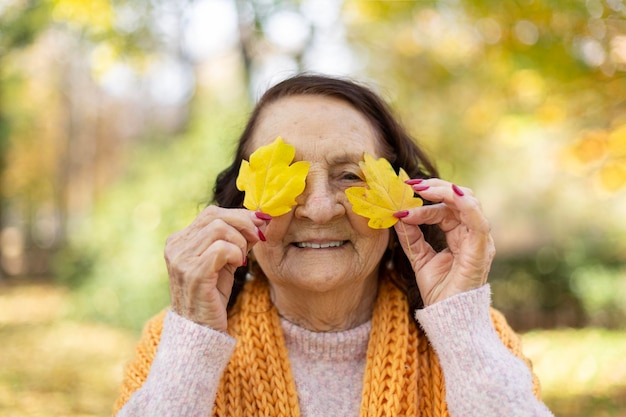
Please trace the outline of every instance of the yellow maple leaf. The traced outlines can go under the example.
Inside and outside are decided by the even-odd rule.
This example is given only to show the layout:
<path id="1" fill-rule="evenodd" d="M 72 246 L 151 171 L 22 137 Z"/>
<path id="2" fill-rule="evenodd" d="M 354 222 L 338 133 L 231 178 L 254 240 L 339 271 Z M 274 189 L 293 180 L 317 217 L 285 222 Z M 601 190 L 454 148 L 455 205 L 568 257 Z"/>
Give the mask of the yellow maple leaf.
<path id="1" fill-rule="evenodd" d="M 369 218 L 368 226 L 375 229 L 382 229 L 392 227 L 398 220 L 393 213 L 421 206 L 424 202 L 419 198 L 415 197 L 412 187 L 404 182 L 410 178 L 402 168 L 397 175 L 391 165 L 385 158 L 375 159 L 365 152 L 363 161 L 359 163 L 364 175 L 368 187 L 350 187 L 345 192 L 354 212 L 359 215 Z"/>
<path id="2" fill-rule="evenodd" d="M 243 159 L 236 182 L 237 189 L 245 192 L 244 205 L 248 209 L 262 212 L 274 216 L 278 216 L 288 213 L 296 203 L 295 199 L 304 191 L 310 163 L 305 161 L 301 161 L 291 164 L 295 155 L 295 148 L 289 144 L 285 144 L 281 137 L 277 137 L 271 144 L 260 147 L 250 155 L 250 162 Z"/>

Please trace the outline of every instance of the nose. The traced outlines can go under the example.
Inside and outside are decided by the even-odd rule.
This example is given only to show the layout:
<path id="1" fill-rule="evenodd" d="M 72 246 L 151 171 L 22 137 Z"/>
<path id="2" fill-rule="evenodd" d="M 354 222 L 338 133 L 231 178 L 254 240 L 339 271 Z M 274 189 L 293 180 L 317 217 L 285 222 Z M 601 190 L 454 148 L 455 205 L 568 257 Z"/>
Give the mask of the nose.
<path id="1" fill-rule="evenodd" d="M 327 176 L 320 173 L 315 173 L 309 172 L 306 181 L 306 186 L 304 191 L 297 199 L 297 204 L 293 215 L 299 218 L 306 218 L 316 223 L 321 224 L 326 223 L 339 216 L 345 214 L 345 206 L 342 204 L 339 190 L 333 190 L 328 180 Z"/>

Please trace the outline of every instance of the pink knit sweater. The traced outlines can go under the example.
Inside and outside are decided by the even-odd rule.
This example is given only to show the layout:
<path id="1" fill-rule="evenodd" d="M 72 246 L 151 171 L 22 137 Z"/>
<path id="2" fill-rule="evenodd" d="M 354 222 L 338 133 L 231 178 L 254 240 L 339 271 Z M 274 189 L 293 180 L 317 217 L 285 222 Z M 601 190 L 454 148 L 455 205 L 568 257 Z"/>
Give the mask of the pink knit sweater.
<path id="1" fill-rule="evenodd" d="M 489 314 L 490 288 L 486 285 L 478 289 L 461 294 L 416 312 L 416 316 L 438 354 L 446 382 L 446 398 L 450 414 L 457 417 L 524 416 L 553 416 L 546 406 L 535 398 L 532 391 L 532 376 L 528 367 L 502 344 L 493 328 Z M 235 340 L 227 335 L 196 324 L 170 311 L 166 317 L 158 351 L 145 384 L 118 413 L 118 417 L 139 416 L 210 416 L 220 379 L 235 346 Z M 334 333 L 311 332 L 282 319 L 282 325 L 298 394 L 301 416 L 359 416 L 364 369 L 371 322 L 350 330 Z"/>

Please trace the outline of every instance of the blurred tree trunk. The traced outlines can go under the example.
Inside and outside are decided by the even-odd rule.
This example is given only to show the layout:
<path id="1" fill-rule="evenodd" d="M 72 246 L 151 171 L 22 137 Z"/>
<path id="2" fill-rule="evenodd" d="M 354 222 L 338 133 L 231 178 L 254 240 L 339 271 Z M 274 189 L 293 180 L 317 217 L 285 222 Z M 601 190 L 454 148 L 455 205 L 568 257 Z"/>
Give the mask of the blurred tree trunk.
<path id="1" fill-rule="evenodd" d="M 26 0 L 21 2 L 11 2 L 1 8 L 0 25 L 0 179 L 0 232 L 9 226 L 20 233 L 22 267 L 7 271 L 0 243 L 0 275 L 23 274 L 44 270 L 54 253 L 65 244 L 72 231 L 91 213 L 98 192 L 117 177 L 124 159 L 120 156 L 129 142 L 147 137 L 148 130 L 159 131 L 161 119 L 176 120 L 178 129 L 185 129 L 186 123 L 178 123 L 188 109 L 177 111 L 175 117 L 168 117 L 174 112 L 170 109 L 159 109 L 151 102 L 144 103 L 141 96 L 134 96 L 129 100 L 106 97 L 93 74 L 93 53 L 98 48 L 112 51 L 124 63 L 140 61 L 151 52 L 158 42 L 152 31 L 153 3 L 148 0 L 116 2 L 115 6 L 131 8 L 138 16 L 138 22 L 132 33 L 112 26 L 113 19 L 104 22 L 92 11 L 105 6 L 104 14 L 114 15 L 113 5 L 107 1 L 98 3 L 80 2 L 75 4 L 70 0 Z M 46 242 L 41 241 L 41 216 L 47 216 L 44 221 L 56 222 L 55 236 Z M 14 186 L 6 180 L 7 173 L 21 180 Z M 157 122 L 145 125 L 146 113 L 162 111 L 148 116 Z M 53 17 L 51 8 L 64 12 Z M 8 99 L 17 101 L 9 108 Z M 16 158 L 7 161 L 8 152 Z"/>
<path id="2" fill-rule="evenodd" d="M 7 145 L 9 138 L 9 129 L 8 120 L 4 113 L 3 88 L 3 56 L 0 54 L 0 238 L 4 223 L 4 209 L 5 203 L 3 183 L 6 160 Z M 6 276 L 5 271 L 1 261 L 0 264 L 0 282 Z M 0 261 L 3 256 L 3 247 L 1 239 L 0 240 Z"/>
<path id="3" fill-rule="evenodd" d="M 4 68 L 6 61 L 10 55 L 30 45 L 47 26 L 49 11 L 49 5 L 41 0 L 29 0 L 4 6 L 0 16 L 0 238 L 4 229 L 5 224 L 6 194 L 4 188 L 4 181 L 7 162 L 7 153 L 10 145 L 11 129 L 11 122 L 5 107 L 5 90 L 8 82 Z M 0 239 L 0 280 L 7 275 L 3 261 L 3 243 Z"/>
<path id="4" fill-rule="evenodd" d="M 238 43 L 244 69 L 244 80 L 247 87 L 249 90 L 251 84 L 253 60 L 252 53 L 255 41 L 254 36 L 255 27 L 258 22 L 254 6 L 246 7 L 252 3 L 250 1 L 242 0 L 234 0 L 237 12 L 239 39 Z M 250 16 L 250 12 L 252 12 L 252 16 Z"/>
<path id="5" fill-rule="evenodd" d="M 300 49 L 296 50 L 285 51 L 274 45 L 265 37 L 265 32 L 272 16 L 276 13 L 287 11 L 302 15 L 300 8 L 301 0 L 276 0 L 270 3 L 257 0 L 233 0 L 237 11 L 239 39 L 238 46 L 244 70 L 244 80 L 252 97 L 255 92 L 251 91 L 254 72 L 259 69 L 261 62 L 265 57 L 261 55 L 261 51 L 265 54 L 278 54 L 287 56 L 295 62 L 298 71 L 304 70 L 303 58 L 312 44 L 314 28 L 309 31 L 308 37 Z"/>

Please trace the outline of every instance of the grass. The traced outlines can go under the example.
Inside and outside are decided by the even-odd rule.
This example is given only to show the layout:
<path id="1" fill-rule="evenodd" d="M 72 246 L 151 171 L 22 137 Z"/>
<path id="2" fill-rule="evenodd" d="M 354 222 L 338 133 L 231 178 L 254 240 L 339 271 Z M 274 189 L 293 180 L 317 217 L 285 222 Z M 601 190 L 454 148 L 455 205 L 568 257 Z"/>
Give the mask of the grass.
<path id="1" fill-rule="evenodd" d="M 0 417 L 40 417 L 57 416 L 76 417 L 109 416 L 117 391 L 124 363 L 131 357 L 136 336 L 129 332 L 95 323 L 84 323 L 63 319 L 68 293 L 57 287 L 46 285 L 30 285 L 14 287 L 0 287 Z"/>
<path id="2" fill-rule="evenodd" d="M 567 416 L 622 417 L 626 416 L 626 331 L 617 332 L 599 328 L 587 328 L 585 329 L 566 329 L 546 331 L 533 331 L 523 335 L 524 353 L 532 359 L 535 371 L 541 380 L 544 399 L 557 416 Z"/>
<path id="3" fill-rule="evenodd" d="M 116 397 L 124 363 L 131 357 L 137 334 L 102 324 L 64 319 L 68 306 L 68 292 L 56 286 L 43 284 L 29 284 L 14 286 L 0 286 L 0 417 L 99 417 L 110 416 L 112 405 Z M 523 335 L 525 352 L 533 361 L 535 370 L 542 382 L 544 400 L 558 417 L 626 417 L 626 331 L 619 332 L 597 329 L 568 329 L 530 332 Z"/>

